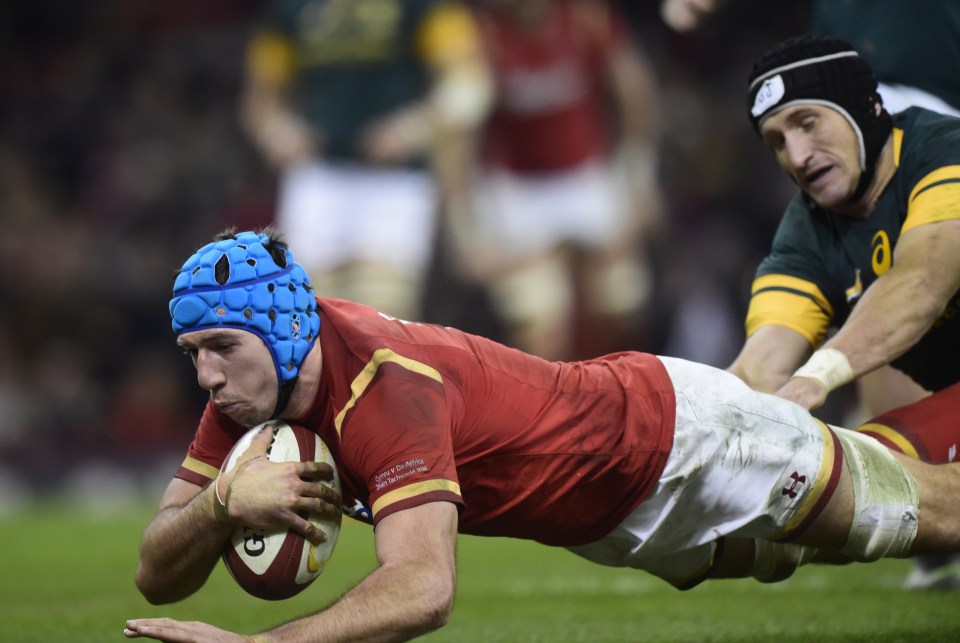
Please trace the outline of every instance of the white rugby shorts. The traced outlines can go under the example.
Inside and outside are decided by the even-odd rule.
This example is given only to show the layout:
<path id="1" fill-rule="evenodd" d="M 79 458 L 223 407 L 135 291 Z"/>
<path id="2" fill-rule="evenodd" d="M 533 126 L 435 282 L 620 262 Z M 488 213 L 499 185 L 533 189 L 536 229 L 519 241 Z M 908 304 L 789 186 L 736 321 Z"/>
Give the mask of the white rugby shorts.
<path id="1" fill-rule="evenodd" d="M 438 191 L 428 171 L 402 168 L 374 168 L 361 165 L 339 165 L 309 162 L 291 168 L 284 173 L 280 187 L 277 222 L 298 261 L 310 272 L 327 272 L 345 263 L 356 261 L 388 266 L 403 274 L 418 276 L 424 272 L 431 254 L 437 219 Z"/>
<path id="2" fill-rule="evenodd" d="M 599 541 L 570 550 L 596 563 L 644 569 L 679 587 L 689 587 L 703 579 L 711 567 L 716 541 L 719 537 L 779 539 L 787 537 L 815 517 L 830 493 L 839 470 L 838 451 L 831 432 L 801 407 L 776 396 L 753 391 L 736 376 L 716 368 L 676 358 L 660 357 L 675 387 L 677 403 L 676 430 L 672 449 L 657 487 L 615 530 Z"/>
<path id="3" fill-rule="evenodd" d="M 475 220 L 472 224 L 475 238 L 509 257 L 520 258 L 534 256 L 557 245 L 567 242 L 589 248 L 603 247 L 620 242 L 631 223 L 627 203 L 627 192 L 621 176 L 610 164 L 594 161 L 570 170 L 528 175 L 511 173 L 505 170 L 490 170 L 479 180 L 474 199 Z"/>

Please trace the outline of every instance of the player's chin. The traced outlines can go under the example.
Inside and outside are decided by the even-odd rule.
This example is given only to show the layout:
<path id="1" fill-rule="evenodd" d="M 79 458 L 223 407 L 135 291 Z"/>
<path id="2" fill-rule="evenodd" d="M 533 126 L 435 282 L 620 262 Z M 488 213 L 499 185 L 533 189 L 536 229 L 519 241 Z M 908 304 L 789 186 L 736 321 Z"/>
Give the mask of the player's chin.
<path id="1" fill-rule="evenodd" d="M 241 404 L 234 404 L 226 407 L 221 410 L 225 415 L 238 424 L 247 428 L 251 428 L 260 425 L 269 420 L 272 419 L 269 412 L 257 409 L 253 409 Z"/>
<path id="2" fill-rule="evenodd" d="M 811 189 L 806 192 L 819 207 L 829 210 L 835 210 L 848 201 L 845 195 L 837 195 L 834 191 L 827 189 Z"/>

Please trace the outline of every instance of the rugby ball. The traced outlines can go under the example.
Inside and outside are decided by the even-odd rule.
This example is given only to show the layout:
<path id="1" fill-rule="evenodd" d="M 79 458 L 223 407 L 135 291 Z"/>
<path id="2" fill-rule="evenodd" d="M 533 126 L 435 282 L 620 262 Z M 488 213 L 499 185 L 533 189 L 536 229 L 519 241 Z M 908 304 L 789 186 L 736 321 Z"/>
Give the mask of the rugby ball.
<path id="1" fill-rule="evenodd" d="M 327 535 L 326 542 L 316 546 L 294 531 L 286 529 L 274 530 L 236 526 L 222 553 L 222 559 L 233 578 L 248 593 L 264 600 L 279 600 L 288 598 L 302 591 L 317 578 L 332 555 L 340 530 L 340 515 L 336 519 L 322 520 L 316 517 L 307 518 Z M 247 432 L 233 447 L 221 470 L 231 471 L 263 427 L 270 426 L 274 434 L 267 455 L 269 460 L 275 462 L 304 461 L 313 460 L 329 464 L 334 470 L 332 482 L 323 482 L 340 492 L 340 485 L 336 467 L 328 448 L 318 435 L 300 426 L 278 421 L 270 421 Z"/>

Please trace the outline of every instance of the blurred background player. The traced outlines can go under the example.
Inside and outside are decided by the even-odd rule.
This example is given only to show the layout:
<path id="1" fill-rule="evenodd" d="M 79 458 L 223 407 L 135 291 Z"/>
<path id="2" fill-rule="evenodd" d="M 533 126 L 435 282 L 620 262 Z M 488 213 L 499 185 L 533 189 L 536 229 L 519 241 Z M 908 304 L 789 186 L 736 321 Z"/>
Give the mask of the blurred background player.
<path id="1" fill-rule="evenodd" d="M 480 165 L 471 201 L 456 203 L 450 212 L 456 259 L 470 276 L 486 286 L 495 310 L 505 324 L 506 343 L 549 359 L 584 357 L 636 345 L 651 278 L 642 242 L 660 215 L 661 200 L 657 183 L 659 97 L 653 71 L 616 9 L 599 0 L 482 0 L 474 4 L 482 37 L 496 80 L 495 102 L 481 141 Z"/>
<path id="2" fill-rule="evenodd" d="M 812 0 L 810 32 L 842 38 L 853 45 L 870 64 L 879 81 L 879 91 L 888 112 L 895 113 L 912 106 L 919 106 L 960 117 L 960 84 L 956 80 L 960 67 L 960 5 L 954 0 L 932 0 L 914 5 L 896 0 Z M 716 10 L 729 0 L 662 0 L 661 11 L 664 21 L 678 32 L 685 33 L 696 29 Z"/>
<path id="3" fill-rule="evenodd" d="M 810 32 L 836 37 L 850 43 L 870 65 L 879 82 L 878 92 L 888 113 L 894 114 L 912 106 L 917 106 L 953 116 L 960 116 L 960 24 L 960 4 L 953 0 L 932 0 L 917 5 L 891 0 L 811 0 L 810 5 Z M 898 370 L 888 366 L 882 366 L 856 379 L 855 385 L 861 419 L 874 417 L 887 411 L 923 399 L 929 392 Z M 678 32 L 689 33 L 701 26 L 713 12 L 727 4 L 728 0 L 662 0 L 661 11 L 664 21 Z M 948 558 L 924 557 L 907 581 L 907 588 L 922 589 L 933 586 L 960 589 L 960 571 L 947 568 Z M 857 421 L 841 420 L 849 426 Z"/>
<path id="4" fill-rule="evenodd" d="M 456 190 L 457 180 L 446 172 L 465 166 L 453 158 L 469 151 L 461 142 L 485 113 L 490 87 L 471 14 L 462 3 L 443 0 L 278 0 L 267 5 L 262 23 L 250 44 L 247 82 L 242 102 L 244 122 L 250 135 L 267 160 L 281 172 L 276 220 L 322 293 L 360 301 L 401 318 L 419 318 L 422 282 L 431 254 L 439 203 L 446 190 Z"/>
<path id="5" fill-rule="evenodd" d="M 775 392 L 808 408 L 818 408 L 833 390 L 882 366 L 892 365 L 923 388 L 938 393 L 890 411 L 859 428 L 902 452 L 940 462 L 955 461 L 957 444 L 943 435 L 944 427 L 954 426 L 960 368 L 941 356 L 953 354 L 959 336 L 955 310 L 960 284 L 960 264 L 956 253 L 960 229 L 960 119 L 913 107 L 892 117 L 882 108 L 870 68 L 849 44 L 837 39 L 817 36 L 795 39 L 757 64 L 751 76 L 749 109 L 756 130 L 801 191 L 787 207 L 769 254 L 758 269 L 746 322 L 748 338 L 730 370 L 759 390 Z M 957 588 L 952 573 L 933 574 L 921 585 L 922 568 L 907 585 Z"/>

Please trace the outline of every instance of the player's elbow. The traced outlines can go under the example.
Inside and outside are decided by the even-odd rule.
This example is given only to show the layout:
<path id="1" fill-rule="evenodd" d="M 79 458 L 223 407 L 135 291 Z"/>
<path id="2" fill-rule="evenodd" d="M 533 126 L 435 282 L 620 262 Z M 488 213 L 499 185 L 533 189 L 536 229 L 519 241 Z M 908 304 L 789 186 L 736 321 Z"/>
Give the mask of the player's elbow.
<path id="1" fill-rule="evenodd" d="M 175 584 L 162 582 L 142 564 L 137 569 L 134 580 L 138 589 L 146 600 L 152 605 L 162 605 L 177 602 L 189 596 L 195 590 L 180 587 Z"/>
<path id="2" fill-rule="evenodd" d="M 135 584 L 144 598 L 152 605 L 160 605 L 172 603 L 177 600 L 173 593 L 157 585 L 152 583 L 138 571 L 135 578 Z"/>
<path id="3" fill-rule="evenodd" d="M 135 584 L 142 595 L 150 604 L 157 605 L 167 604 L 174 601 L 170 596 L 169 592 L 165 592 L 160 588 L 152 584 L 144 578 L 139 570 L 135 577 Z"/>
<path id="4" fill-rule="evenodd" d="M 429 590 L 421 593 L 418 609 L 416 630 L 421 634 L 438 629 L 446 625 L 452 615 L 455 591 L 455 583 L 454 578 L 448 579 L 435 579 L 431 582 Z"/>
<path id="5" fill-rule="evenodd" d="M 454 601 L 454 593 L 452 585 L 447 592 L 440 593 L 435 597 L 426 613 L 427 621 L 432 629 L 437 629 L 447 624 L 452 614 Z"/>

